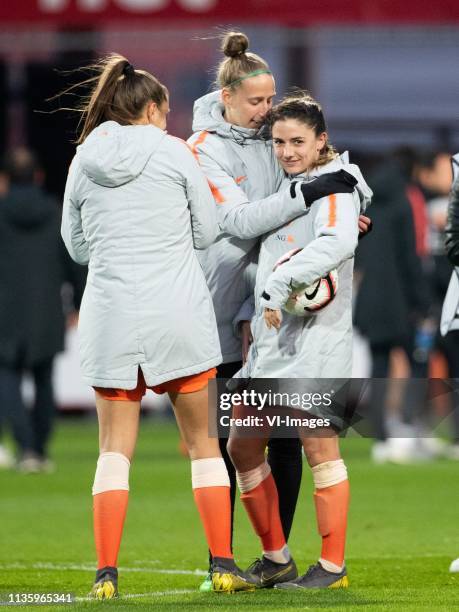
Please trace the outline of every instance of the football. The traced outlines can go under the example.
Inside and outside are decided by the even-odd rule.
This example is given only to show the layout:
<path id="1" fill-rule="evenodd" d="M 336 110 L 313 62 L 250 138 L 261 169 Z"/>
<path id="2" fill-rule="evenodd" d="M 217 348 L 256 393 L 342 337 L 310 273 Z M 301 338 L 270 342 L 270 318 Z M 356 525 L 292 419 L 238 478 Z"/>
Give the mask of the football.
<path id="1" fill-rule="evenodd" d="M 298 316 L 308 316 L 326 307 L 334 298 L 338 289 L 338 273 L 336 269 L 332 269 L 328 274 L 323 277 L 318 279 L 309 286 L 301 285 L 293 288 L 289 298 L 283 309 L 289 313 Z M 298 248 L 290 251 L 281 257 L 276 263 L 273 270 L 276 270 L 278 266 L 285 263 L 302 250 Z"/>

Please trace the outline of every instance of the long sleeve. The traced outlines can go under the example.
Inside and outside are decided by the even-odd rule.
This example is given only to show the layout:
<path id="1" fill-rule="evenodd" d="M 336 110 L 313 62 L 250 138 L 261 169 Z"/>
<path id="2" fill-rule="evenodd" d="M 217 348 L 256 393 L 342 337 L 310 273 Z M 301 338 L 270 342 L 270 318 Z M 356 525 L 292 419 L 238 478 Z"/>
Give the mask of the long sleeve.
<path id="1" fill-rule="evenodd" d="M 223 144 L 214 141 L 218 138 L 204 132 L 205 138 L 198 136 L 197 140 L 190 139 L 190 145 L 209 183 L 216 205 L 218 226 L 221 232 L 244 239 L 248 239 L 260 236 L 280 226 L 305 213 L 306 207 L 299 186 L 292 195 L 289 187 L 264 199 L 253 201 L 249 201 L 245 193 L 237 184 L 238 177 L 232 177 L 224 165 L 225 150 Z"/>
<path id="2" fill-rule="evenodd" d="M 85 239 L 82 226 L 80 207 L 74 193 L 74 187 L 77 163 L 74 159 L 70 167 L 65 190 L 62 216 L 61 231 L 61 236 L 70 255 L 75 262 L 82 265 L 87 265 L 89 262 L 89 246 Z"/>
<path id="3" fill-rule="evenodd" d="M 178 148 L 177 152 L 181 171 L 185 177 L 186 193 L 190 210 L 194 249 L 205 249 L 213 243 L 218 233 L 217 222 L 217 217 L 215 209 L 214 200 L 207 180 L 201 168 L 186 144 L 179 141 L 177 141 Z"/>
<path id="4" fill-rule="evenodd" d="M 275 309 L 281 308 L 287 301 L 293 287 L 310 285 L 336 267 L 345 260 L 353 256 L 358 240 L 358 225 L 359 207 L 353 195 L 347 194 L 336 194 L 317 201 L 312 205 L 310 214 L 314 214 L 314 207 L 318 207 L 317 213 L 314 220 L 314 233 L 316 238 L 287 262 L 281 265 L 268 277 L 261 302 L 262 306 Z"/>
<path id="5" fill-rule="evenodd" d="M 79 310 L 85 287 L 87 275 L 87 268 L 81 265 L 76 264 L 70 257 L 62 241 L 61 243 L 60 256 L 62 265 L 63 281 L 71 287 L 71 299 L 67 300 L 67 305 L 70 310 Z"/>

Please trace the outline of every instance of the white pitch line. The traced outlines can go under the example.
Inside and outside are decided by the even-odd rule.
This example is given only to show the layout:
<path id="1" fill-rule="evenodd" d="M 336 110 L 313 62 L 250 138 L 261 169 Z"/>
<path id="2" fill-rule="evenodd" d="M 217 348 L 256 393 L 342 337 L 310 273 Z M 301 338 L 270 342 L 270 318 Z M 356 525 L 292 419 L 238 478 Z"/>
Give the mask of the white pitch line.
<path id="1" fill-rule="evenodd" d="M 381 555 L 371 556 L 356 556 L 346 557 L 346 561 L 353 561 L 357 560 L 360 561 L 387 560 L 412 560 L 424 558 L 439 558 L 446 557 L 450 556 L 446 553 L 433 553 L 411 554 L 404 554 L 402 555 L 383 553 Z"/>
<path id="2" fill-rule="evenodd" d="M 0 563 L 0 570 L 30 570 L 65 571 L 85 571 L 94 572 L 96 566 L 92 563 L 76 564 L 58 564 L 46 562 L 38 562 L 30 564 L 15 562 L 6 564 Z M 178 575 L 203 576 L 207 575 L 207 571 L 197 569 L 193 570 L 157 568 L 151 567 L 135 567 L 118 567 L 119 571 L 123 573 L 140 573 L 170 575 Z M 406 554 L 401 556 L 388 554 L 382 554 L 375 556 L 363 556 L 347 557 L 347 561 L 350 562 L 357 560 L 361 562 L 377 560 L 392 560 L 402 561 L 414 560 L 424 558 L 441 558 L 449 555 L 440 553 Z"/>
<path id="3" fill-rule="evenodd" d="M 44 563 L 27 564 L 18 563 L 4 564 L 0 564 L 0 569 L 6 570 L 23 569 L 37 569 L 63 571 L 94 571 L 96 567 L 92 564 L 72 564 L 66 565 L 62 564 Z M 118 567 L 119 571 L 125 573 L 133 572 L 136 573 L 150 573 L 159 574 L 182 575 L 205 576 L 207 572 L 199 569 L 193 570 L 170 569 L 166 569 L 146 567 Z"/>
<path id="4" fill-rule="evenodd" d="M 120 596 L 119 600 L 130 599 L 143 598 L 147 597 L 164 596 L 179 595 L 197 593 L 199 592 L 195 589 L 194 590 L 186 589 L 173 589 L 175 590 L 157 591 L 143 593 L 131 594 L 127 594 Z M 75 597 L 75 601 L 90 601 L 99 602 L 96 600 L 92 597 L 86 596 L 88 597 Z"/>

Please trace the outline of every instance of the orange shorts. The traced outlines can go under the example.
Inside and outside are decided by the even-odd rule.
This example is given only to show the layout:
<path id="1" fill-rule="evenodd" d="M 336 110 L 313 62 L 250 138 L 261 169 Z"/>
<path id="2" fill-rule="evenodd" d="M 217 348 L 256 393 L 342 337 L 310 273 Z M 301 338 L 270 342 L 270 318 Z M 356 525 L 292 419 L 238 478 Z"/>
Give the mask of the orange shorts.
<path id="1" fill-rule="evenodd" d="M 191 393 L 200 390 L 207 386 L 209 379 L 216 378 L 216 368 L 212 368 L 204 372 L 179 378 L 156 385 L 151 387 L 147 387 L 141 369 L 139 369 L 137 388 L 131 390 L 127 390 L 110 388 L 94 387 L 95 390 L 103 399 L 113 401 L 140 401 L 145 394 L 147 388 L 152 390 L 159 395 L 167 392 L 184 393 Z"/>

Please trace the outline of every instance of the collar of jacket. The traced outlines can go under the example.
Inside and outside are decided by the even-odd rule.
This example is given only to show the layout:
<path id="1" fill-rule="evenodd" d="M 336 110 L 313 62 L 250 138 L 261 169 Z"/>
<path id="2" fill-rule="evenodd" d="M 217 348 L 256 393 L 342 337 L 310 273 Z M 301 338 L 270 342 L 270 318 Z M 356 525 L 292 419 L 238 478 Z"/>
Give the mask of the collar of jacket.
<path id="1" fill-rule="evenodd" d="M 221 102 L 221 91 L 216 91 L 199 98 L 194 105 L 192 132 L 205 131 L 214 133 L 221 137 L 230 139 L 242 146 L 259 143 L 263 139 L 261 135 L 261 130 L 245 128 L 228 123 L 224 118 L 223 113 L 224 108 Z"/>

